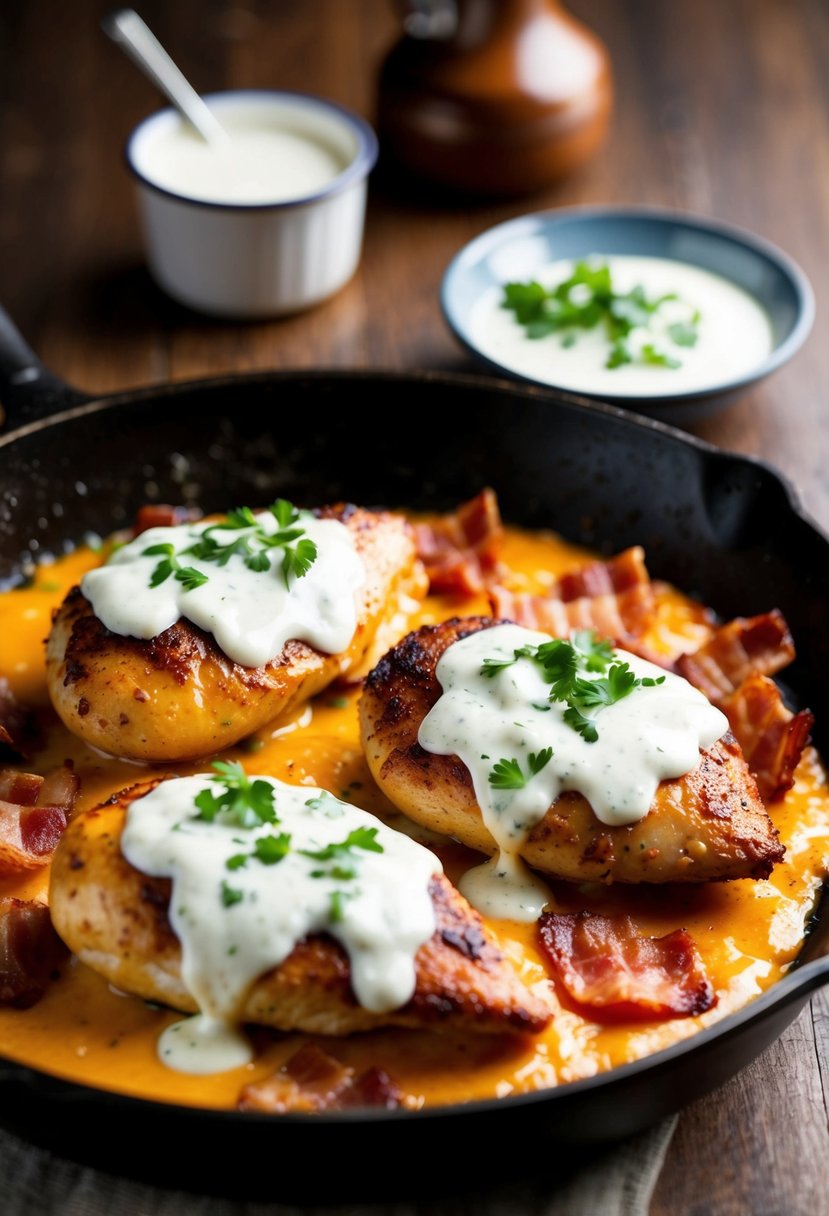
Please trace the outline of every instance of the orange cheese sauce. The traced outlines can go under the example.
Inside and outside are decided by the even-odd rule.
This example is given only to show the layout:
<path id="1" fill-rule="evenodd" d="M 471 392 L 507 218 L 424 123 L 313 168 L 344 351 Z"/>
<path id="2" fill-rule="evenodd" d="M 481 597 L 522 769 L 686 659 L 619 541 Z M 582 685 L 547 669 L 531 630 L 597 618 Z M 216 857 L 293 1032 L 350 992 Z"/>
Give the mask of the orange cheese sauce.
<path id="1" fill-rule="evenodd" d="M 770 810 L 787 853 L 768 881 L 739 881 L 702 886 L 604 887 L 551 883 L 555 911 L 628 912 L 643 932 L 657 937 L 683 927 L 693 936 L 719 998 L 714 1008 L 696 1017 L 601 1026 L 562 1004 L 550 1027 L 537 1037 L 462 1036 L 410 1031 L 375 1032 L 342 1040 L 320 1040 L 327 1051 L 358 1070 L 379 1064 L 397 1081 L 413 1107 L 491 1098 L 551 1086 L 589 1076 L 664 1048 L 744 1005 L 783 975 L 798 951 L 821 885 L 829 870 L 829 789 L 824 768 L 813 749 L 806 749 L 793 790 Z M 115 991 L 99 976 L 73 958 L 38 1003 L 26 1011 L 0 1007 L 0 1051 L 4 1056 L 64 1078 L 149 1099 L 205 1107 L 234 1107 L 242 1084 L 267 1077 L 309 1037 L 250 1028 L 257 1055 L 247 1067 L 212 1076 L 188 1076 L 167 1069 L 156 1056 L 156 1038 L 179 1015 Z M 43 648 L 52 609 L 101 555 L 82 550 L 40 569 L 32 586 L 0 595 L 0 669 L 21 701 L 42 707 L 43 746 L 25 767 L 41 772 L 70 758 L 82 782 L 77 812 L 91 808 L 116 791 L 164 772 L 182 775 L 207 769 L 210 761 L 160 768 L 104 757 L 70 734 L 48 707 Z M 242 761 L 250 773 L 266 773 L 291 783 L 321 786 L 402 828 L 407 825 L 373 783 L 359 745 L 356 707 L 360 690 L 331 688 L 288 721 L 280 721 L 222 756 Z M 507 529 L 503 555 L 514 590 L 541 590 L 557 574 L 594 556 L 550 534 Z M 708 635 L 708 612 L 670 587 L 660 588 L 660 611 L 648 643 L 668 654 L 694 648 Z M 535 945 L 535 926 L 489 920 L 489 927 L 528 985 L 558 995 Z M 410 626 L 487 611 L 485 602 L 429 597 Z M 47 898 L 48 872 L 20 881 L 0 881 L 0 897 Z M 458 844 L 435 845 L 450 878 L 481 858 Z"/>

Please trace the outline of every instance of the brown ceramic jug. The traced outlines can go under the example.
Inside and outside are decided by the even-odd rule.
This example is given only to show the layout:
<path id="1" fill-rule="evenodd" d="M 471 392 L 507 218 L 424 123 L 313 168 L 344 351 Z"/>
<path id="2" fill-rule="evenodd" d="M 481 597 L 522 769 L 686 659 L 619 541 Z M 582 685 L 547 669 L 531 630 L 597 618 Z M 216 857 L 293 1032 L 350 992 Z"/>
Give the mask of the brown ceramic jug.
<path id="1" fill-rule="evenodd" d="M 612 81 L 609 54 L 599 38 L 552 0 L 401 0 L 407 32 L 386 56 L 379 74 L 377 120 L 382 152 L 418 176 L 462 191 L 505 196 L 532 192 L 568 175 L 596 151 L 606 132 L 612 107 Z"/>

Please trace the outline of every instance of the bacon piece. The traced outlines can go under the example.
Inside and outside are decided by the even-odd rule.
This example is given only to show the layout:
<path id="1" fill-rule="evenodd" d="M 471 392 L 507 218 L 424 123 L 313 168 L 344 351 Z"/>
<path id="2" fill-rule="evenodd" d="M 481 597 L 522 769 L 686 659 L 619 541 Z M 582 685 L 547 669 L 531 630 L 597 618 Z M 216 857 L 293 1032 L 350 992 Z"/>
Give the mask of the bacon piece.
<path id="1" fill-rule="evenodd" d="M 44 776 L 0 768 L 0 876 L 17 876 L 41 867 L 48 862 L 67 824 L 68 816 L 72 811 L 79 784 L 78 779 L 67 764 Z"/>
<path id="2" fill-rule="evenodd" d="M 456 511 L 432 523 L 416 523 L 414 527 L 417 552 L 426 569 L 432 592 L 469 596 L 482 593 L 497 570 L 503 530 L 496 494 L 492 489 L 486 488 L 474 498 L 458 507 Z"/>
<path id="3" fill-rule="evenodd" d="M 613 640 L 619 645 L 632 645 L 644 632 L 652 621 L 656 606 L 656 598 L 644 561 L 644 550 L 637 546 L 624 551 L 610 560 L 594 562 L 564 575 L 543 595 L 512 592 L 501 586 L 491 588 L 489 594 L 491 612 L 496 619 L 507 619 L 529 628 L 538 629 L 557 637 L 566 637 L 574 631 L 588 629 Z"/>
<path id="4" fill-rule="evenodd" d="M 7 679 L 0 675 L 0 753 L 4 753 L 5 757 L 12 760 L 24 759 L 31 750 L 37 738 L 37 728 L 33 713 L 20 705 L 14 695 Z"/>
<path id="5" fill-rule="evenodd" d="M 341 1095 L 340 1104 L 341 1108 L 368 1107 L 395 1109 L 403 1104 L 403 1092 L 393 1079 L 380 1067 L 371 1067 L 355 1078 L 353 1082 Z"/>
<path id="6" fill-rule="evenodd" d="M 45 776 L 37 800 L 37 805 L 42 806 L 58 807 L 63 810 L 68 818 L 74 810 L 75 802 L 80 784 L 79 779 L 68 763 L 57 768 L 50 770 Z"/>
<path id="7" fill-rule="evenodd" d="M 145 504 L 138 509 L 133 527 L 133 537 L 137 536 L 153 527 L 165 527 L 174 526 L 199 519 L 201 515 L 197 509 L 179 505 L 163 504 Z"/>
<path id="8" fill-rule="evenodd" d="M 756 780 L 761 797 L 766 802 L 778 800 L 793 784 L 796 769 L 803 751 L 810 739 L 814 716 L 808 709 L 794 713 L 785 705 L 779 687 L 764 675 L 755 675 L 744 681 L 736 691 L 721 701 L 721 708 L 728 718 L 733 733 L 740 745 L 750 769 Z"/>
<path id="9" fill-rule="evenodd" d="M 381 1068 L 371 1068 L 357 1076 L 352 1068 L 347 1067 L 314 1044 L 309 1043 L 300 1048 L 272 1077 L 244 1086 L 240 1093 L 237 1108 L 265 1113 L 305 1112 L 309 1113 L 360 1106 L 379 1106 L 391 1110 L 402 1102 L 402 1092 Z"/>
<path id="10" fill-rule="evenodd" d="M 675 670 L 704 693 L 712 703 L 717 704 L 736 691 L 743 681 L 754 675 L 772 675 L 790 663 L 795 657 L 794 643 L 783 615 L 777 609 L 751 618 L 737 618 L 717 629 L 709 640 L 694 652 L 681 655 L 676 661 Z"/>
<path id="11" fill-rule="evenodd" d="M 634 546 L 605 561 L 597 560 L 561 576 L 558 583 L 558 595 L 565 603 L 586 597 L 592 598 L 603 595 L 623 592 L 633 587 L 650 585 L 650 578 L 644 562 L 644 551 L 641 546 Z"/>
<path id="12" fill-rule="evenodd" d="M 54 971 L 69 953 L 53 928 L 48 908 L 43 904 L 12 899 L 0 900 L 0 1004 L 10 1004 L 18 1008 L 28 1008 L 41 997 Z"/>
<path id="13" fill-rule="evenodd" d="M 659 938 L 642 936 L 629 916 L 623 915 L 609 917 L 587 912 L 566 915 L 543 913 L 539 921 L 539 936 L 542 949 L 567 993 L 576 1003 L 611 1020 L 667 1018 L 700 1014 L 713 1007 L 717 998 L 692 939 L 685 930 L 677 930 Z"/>
<path id="14" fill-rule="evenodd" d="M 620 593 L 581 598 L 568 602 L 561 601 L 553 595 L 536 595 L 512 592 L 498 585 L 489 591 L 490 610 L 495 618 L 513 621 L 528 628 L 541 630 L 555 637 L 568 637 L 574 630 L 590 629 L 622 646 L 633 643 L 644 631 L 652 618 L 655 602 L 651 587 L 636 587 Z"/>

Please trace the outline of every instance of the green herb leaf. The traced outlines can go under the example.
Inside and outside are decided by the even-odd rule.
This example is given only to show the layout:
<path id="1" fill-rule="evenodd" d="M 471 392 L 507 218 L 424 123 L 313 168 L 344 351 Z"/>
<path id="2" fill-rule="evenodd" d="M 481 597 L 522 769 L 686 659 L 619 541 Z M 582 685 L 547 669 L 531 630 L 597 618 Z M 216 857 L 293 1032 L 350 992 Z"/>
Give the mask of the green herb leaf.
<path id="1" fill-rule="evenodd" d="M 270 569 L 271 564 L 270 559 L 266 553 L 265 552 L 255 553 L 245 559 L 245 563 L 246 567 L 255 572 L 264 572 Z"/>
<path id="2" fill-rule="evenodd" d="M 678 346 L 690 348 L 696 346 L 699 336 L 698 331 L 695 324 L 684 322 L 676 322 L 667 327 L 667 331 L 672 341 Z"/>
<path id="3" fill-rule="evenodd" d="M 186 591 L 191 591 L 203 585 L 208 582 L 207 576 L 192 567 L 185 567 L 177 570 L 175 576 L 177 580 L 183 584 Z"/>
<path id="4" fill-rule="evenodd" d="M 317 556 L 317 545 L 307 537 L 298 541 L 294 547 L 286 546 L 284 550 L 283 563 L 283 573 L 286 586 L 290 585 L 289 581 L 291 576 L 296 579 L 302 577 L 307 573 Z"/>
<path id="5" fill-rule="evenodd" d="M 335 890 L 330 893 L 329 916 L 329 921 L 333 924 L 341 923 L 344 918 L 344 904 L 348 897 L 346 892 L 339 890 Z"/>
<path id="6" fill-rule="evenodd" d="M 627 340 L 634 330 L 654 333 L 654 320 L 664 304 L 678 298 L 674 292 L 650 299 L 640 283 L 626 293 L 614 289 L 609 264 L 591 259 L 576 262 L 570 276 L 549 290 L 536 281 L 506 283 L 503 288 L 502 307 L 513 312 L 529 339 L 538 340 L 563 330 L 560 345 L 566 349 L 575 344 L 578 329 L 591 329 L 603 324 L 610 346 L 605 365 L 609 370 L 633 363 L 673 368 L 681 366 L 679 361 L 647 342 L 635 356 Z M 667 326 L 664 332 L 678 346 L 691 347 L 697 343 L 699 312 L 693 312 L 688 321 L 677 321 Z"/>
<path id="7" fill-rule="evenodd" d="M 598 738 L 598 733 L 595 725 L 592 720 L 586 717 L 574 706 L 570 706 L 565 711 L 563 715 L 563 720 L 585 739 L 586 742 L 591 743 L 596 742 Z"/>
<path id="8" fill-rule="evenodd" d="M 288 833 L 281 833 L 277 836 L 273 835 L 258 837 L 254 844 L 254 855 L 262 864 L 271 865 L 276 864 L 284 858 L 290 850 L 292 836 Z"/>
<path id="9" fill-rule="evenodd" d="M 248 854 L 235 854 L 227 859 L 225 864 L 227 869 L 231 871 L 234 871 L 245 866 L 248 860 Z"/>
<path id="10" fill-rule="evenodd" d="M 268 509 L 280 525 L 276 534 L 267 533 L 250 507 L 238 507 L 230 511 L 225 520 L 211 525 L 176 556 L 173 544 L 168 543 L 153 545 L 142 551 L 142 555 L 159 556 L 163 558 L 152 571 L 150 585 L 153 589 L 173 575 L 189 592 L 209 581 L 208 575 L 191 566 L 181 567 L 177 556 L 188 556 L 203 562 L 214 562 L 222 568 L 235 556 L 241 557 L 249 570 L 265 574 L 272 566 L 269 550 L 282 549 L 282 572 L 287 587 L 290 579 L 304 577 L 318 556 L 317 546 L 305 533 L 298 510 L 288 500 L 279 499 Z M 242 534 L 225 540 L 216 538 L 233 532 Z"/>
<path id="11" fill-rule="evenodd" d="M 378 828 L 361 827 L 351 831 L 343 841 L 328 844 L 319 850 L 297 850 L 302 854 L 316 861 L 328 861 L 346 856 L 355 849 L 379 853 L 384 852 L 384 848 L 376 839 Z"/>
<path id="12" fill-rule="evenodd" d="M 494 765 L 488 777 L 489 782 L 495 789 L 510 790 L 522 789 L 526 784 L 526 779 L 518 760 L 503 758 Z"/>
<path id="13" fill-rule="evenodd" d="M 195 805 L 200 814 L 195 817 L 213 823 L 220 815 L 222 823 L 247 828 L 256 827 L 266 823 L 277 823 L 278 819 L 274 805 L 274 791 L 270 783 L 261 779 L 250 780 L 239 762 L 215 761 L 212 766 L 216 774 L 211 781 L 224 791 L 218 794 L 210 790 L 201 791 L 195 798 Z"/>
<path id="14" fill-rule="evenodd" d="M 157 564 L 151 575 L 150 582 L 150 587 L 154 588 L 160 585 L 168 579 L 173 573 L 174 567 L 170 559 L 166 559 Z"/>
<path id="15" fill-rule="evenodd" d="M 604 366 L 609 369 L 614 369 L 633 362 L 633 358 L 629 348 L 623 340 L 619 339 L 614 342 Z"/>
<path id="16" fill-rule="evenodd" d="M 664 367 L 672 369 L 676 369 L 682 366 L 681 361 L 666 353 L 657 349 L 653 344 L 645 344 L 641 349 L 639 357 L 640 361 L 648 365 Z"/>
<path id="17" fill-rule="evenodd" d="M 225 908 L 230 907 L 242 901 L 245 895 L 242 890 L 230 887 L 224 879 L 221 884 L 221 900 L 222 904 Z"/>
<path id="18" fill-rule="evenodd" d="M 614 704 L 625 697 L 637 687 L 652 687 L 664 682 L 665 677 L 638 679 L 627 662 L 617 660 L 610 641 L 599 638 L 593 631 L 583 630 L 574 632 L 571 641 L 557 638 L 539 645 L 516 649 L 512 660 L 485 659 L 480 670 L 481 675 L 491 678 L 521 658 L 527 658 L 541 667 L 544 680 L 550 685 L 549 702 L 565 702 L 564 721 L 581 735 L 587 742 L 596 742 L 598 734 L 594 721 L 583 712 L 589 709 L 598 709 Z M 523 788 L 527 779 L 518 761 L 502 759 L 489 774 L 489 781 L 495 788 L 510 789 Z M 547 764 L 553 752 L 545 748 L 537 757 L 530 755 L 529 762 L 531 776 Z M 534 705 L 538 711 L 550 706 Z M 597 678 L 587 679 L 583 673 L 588 673 Z"/>
<path id="19" fill-rule="evenodd" d="M 548 747 L 536 754 L 530 753 L 528 760 L 530 772 L 533 776 L 538 774 L 549 762 L 553 755 L 553 751 L 552 747 Z"/>

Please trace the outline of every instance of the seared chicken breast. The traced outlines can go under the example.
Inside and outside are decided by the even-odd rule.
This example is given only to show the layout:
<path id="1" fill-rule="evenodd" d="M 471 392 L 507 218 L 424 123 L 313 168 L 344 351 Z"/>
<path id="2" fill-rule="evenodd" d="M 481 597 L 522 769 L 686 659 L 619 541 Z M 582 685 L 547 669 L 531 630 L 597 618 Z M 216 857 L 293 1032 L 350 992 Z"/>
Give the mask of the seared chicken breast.
<path id="1" fill-rule="evenodd" d="M 526 837 L 518 852 L 527 863 L 550 877 L 568 880 L 635 883 L 702 882 L 721 879 L 766 877 L 784 852 L 736 740 L 728 733 L 701 754 L 699 767 L 682 777 L 661 782 L 650 810 L 643 819 L 623 827 L 602 824 L 583 795 L 565 791 Z M 454 641 L 501 623 L 487 618 L 471 618 L 427 626 L 407 636 L 384 657 L 367 678 L 360 702 L 361 738 L 374 779 L 393 804 L 416 822 L 493 856 L 497 845 L 484 823 L 468 770 L 457 756 L 429 753 L 418 742 L 419 725 L 443 692 L 434 672 L 441 656 Z"/>
<path id="2" fill-rule="evenodd" d="M 286 960 L 255 982 L 241 1008 L 238 1020 L 280 1029 L 341 1036 L 382 1026 L 465 1029 L 487 1033 L 536 1033 L 550 1022 L 552 1007 L 523 984 L 511 963 L 504 957 L 477 914 L 437 868 L 430 889 L 436 915 L 436 932 L 416 954 L 417 985 L 413 997 L 403 1008 L 376 1014 L 360 1006 L 352 993 L 348 955 L 333 938 L 323 933 L 300 940 Z M 153 789 L 153 782 L 115 796 L 106 805 L 75 818 L 61 840 L 53 860 L 49 898 L 53 923 L 60 936 L 77 957 L 121 990 L 187 1012 L 197 1012 L 197 1006 L 181 979 L 181 947 L 168 918 L 171 883 L 139 872 L 124 858 L 119 845 L 129 803 Z"/>
<path id="3" fill-rule="evenodd" d="M 225 749 L 278 717 L 286 715 L 337 678 L 359 679 L 406 627 L 405 607 L 426 593 L 425 575 L 415 552 L 412 530 L 402 517 L 342 505 L 319 511 L 320 518 L 339 520 L 349 529 L 366 571 L 366 581 L 358 593 L 357 630 L 344 653 L 326 654 L 299 640 L 288 640 L 281 654 L 262 667 L 244 667 L 228 658 L 210 635 L 183 619 L 154 638 L 143 640 L 111 633 L 97 617 L 78 586 L 71 590 L 55 615 L 47 644 L 47 680 L 52 703 L 67 727 L 93 746 L 113 755 L 148 761 L 173 762 L 193 759 Z"/>

